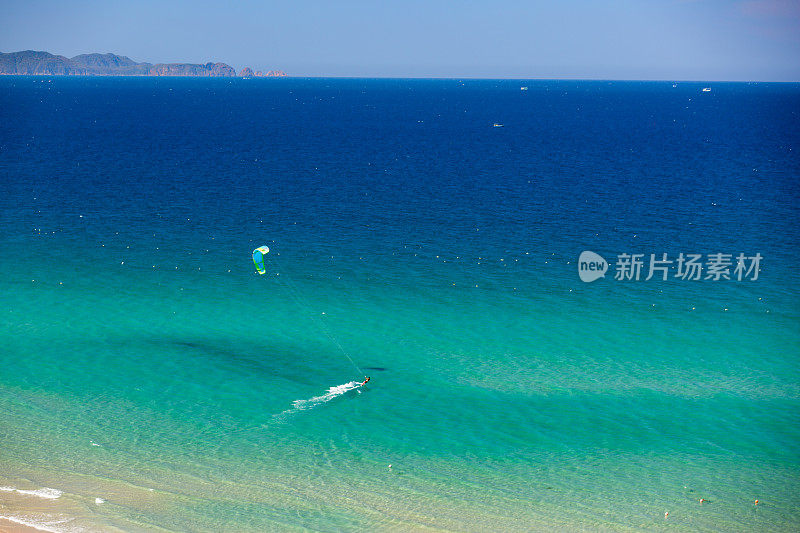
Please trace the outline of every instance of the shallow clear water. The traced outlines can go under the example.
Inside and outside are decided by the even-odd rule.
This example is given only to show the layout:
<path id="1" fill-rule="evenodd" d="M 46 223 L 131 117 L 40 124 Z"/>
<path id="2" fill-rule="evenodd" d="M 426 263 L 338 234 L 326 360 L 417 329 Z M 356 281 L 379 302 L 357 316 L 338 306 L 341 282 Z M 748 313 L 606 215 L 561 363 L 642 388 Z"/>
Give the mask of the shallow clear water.
<path id="1" fill-rule="evenodd" d="M 279 530 L 419 529 L 483 530 L 576 529 L 792 530 L 800 526 L 800 464 L 797 271 L 800 88 L 795 84 L 714 84 L 709 94 L 697 83 L 409 80 L 9 78 L 0 80 L 0 486 L 0 514 L 60 529 Z M 579 281 L 576 262 L 582 250 L 594 250 L 613 263 L 619 253 L 759 253 L 764 257 L 757 281 Z M 268 275 L 256 274 L 249 253 L 262 243 L 271 247 Z M 46 488 L 63 491 L 56 499 L 17 491 Z M 362 379 L 361 368 L 373 381 L 359 390 L 345 384 Z"/>

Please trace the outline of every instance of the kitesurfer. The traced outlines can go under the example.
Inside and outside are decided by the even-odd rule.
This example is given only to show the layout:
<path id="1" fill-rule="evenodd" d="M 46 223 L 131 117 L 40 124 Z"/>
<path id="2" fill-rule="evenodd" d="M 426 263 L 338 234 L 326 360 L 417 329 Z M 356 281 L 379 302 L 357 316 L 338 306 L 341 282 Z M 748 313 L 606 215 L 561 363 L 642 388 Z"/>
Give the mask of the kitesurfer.
<path id="1" fill-rule="evenodd" d="M 371 378 L 367 376 L 365 376 L 365 379 L 361 385 L 362 386 L 366 385 L 366 383 L 370 381 Z"/>

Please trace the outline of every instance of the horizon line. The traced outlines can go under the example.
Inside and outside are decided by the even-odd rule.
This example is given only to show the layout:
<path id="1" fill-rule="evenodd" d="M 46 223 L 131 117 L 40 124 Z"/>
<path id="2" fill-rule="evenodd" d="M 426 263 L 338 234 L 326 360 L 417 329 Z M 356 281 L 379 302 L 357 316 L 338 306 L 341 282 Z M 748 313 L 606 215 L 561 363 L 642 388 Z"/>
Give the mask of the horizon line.
<path id="1" fill-rule="evenodd" d="M 480 76 L 398 76 L 390 75 L 382 76 L 334 75 L 297 75 L 287 74 L 283 76 L 263 76 L 245 77 L 237 75 L 229 76 L 154 75 L 77 74 L 20 74 L 0 73 L 0 77 L 48 77 L 71 78 L 187 78 L 210 79 L 258 79 L 269 80 L 292 79 L 342 79 L 429 80 L 449 80 L 460 81 L 464 80 L 503 81 L 584 81 L 607 82 L 652 82 L 675 83 L 774 83 L 797 84 L 800 80 L 736 79 L 690 79 L 668 78 L 608 78 L 576 77 L 502 77 Z"/>
<path id="2" fill-rule="evenodd" d="M 694 82 L 701 83 L 800 83 L 800 78 L 787 80 L 763 79 L 691 79 L 669 78 L 614 78 L 571 76 L 559 77 L 469 76 L 413 76 L 391 75 L 293 75 L 288 74 L 279 77 L 314 79 L 382 79 L 437 80 L 491 80 L 560 81 L 621 81 L 641 82 L 648 81 L 655 82 L 690 83 Z M 37 50 L 30 48 L 23 50 L 4 52 L 0 51 L 0 54 L 15 54 L 25 52 L 44 53 L 69 59 L 83 55 L 110 55 L 127 58 L 137 63 L 160 64 L 177 64 L 204 65 L 210 63 L 221 63 L 233 69 L 236 76 L 207 76 L 210 77 L 242 77 L 237 74 L 246 68 L 253 70 L 251 66 L 245 66 L 238 69 L 225 61 L 208 61 L 204 63 L 177 62 L 165 63 L 152 63 L 148 60 L 142 61 L 131 59 L 130 56 L 115 52 L 91 52 L 70 56 L 45 50 Z M 139 77 L 126 75 L 86 74 L 10 74 L 0 73 L 0 75 L 16 76 L 105 77 Z M 282 68 L 273 67 L 266 71 L 286 72 Z M 202 76 L 179 76 L 163 75 L 157 77 L 204 77 Z M 151 77 L 144 75 L 140 77 Z"/>

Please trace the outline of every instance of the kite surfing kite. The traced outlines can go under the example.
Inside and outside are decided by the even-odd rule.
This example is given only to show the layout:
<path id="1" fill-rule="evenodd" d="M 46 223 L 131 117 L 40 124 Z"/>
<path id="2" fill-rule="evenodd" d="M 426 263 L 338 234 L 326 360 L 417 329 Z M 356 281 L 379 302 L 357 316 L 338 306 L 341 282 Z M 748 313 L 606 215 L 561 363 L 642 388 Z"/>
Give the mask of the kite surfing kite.
<path id="1" fill-rule="evenodd" d="M 255 249 L 252 255 L 254 263 L 260 275 L 266 274 L 266 269 L 265 265 L 264 256 L 269 252 L 269 248 L 266 246 L 262 246 Z"/>

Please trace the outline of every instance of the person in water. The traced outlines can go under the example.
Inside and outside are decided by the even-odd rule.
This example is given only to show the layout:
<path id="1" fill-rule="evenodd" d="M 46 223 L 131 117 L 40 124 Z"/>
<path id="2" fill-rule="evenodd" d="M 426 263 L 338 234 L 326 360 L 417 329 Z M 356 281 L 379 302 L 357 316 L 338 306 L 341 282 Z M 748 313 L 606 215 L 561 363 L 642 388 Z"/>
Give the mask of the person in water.
<path id="1" fill-rule="evenodd" d="M 364 381 L 361 385 L 362 386 L 366 385 L 366 383 L 370 381 L 371 378 L 367 376 L 365 376 L 365 380 Z"/>

